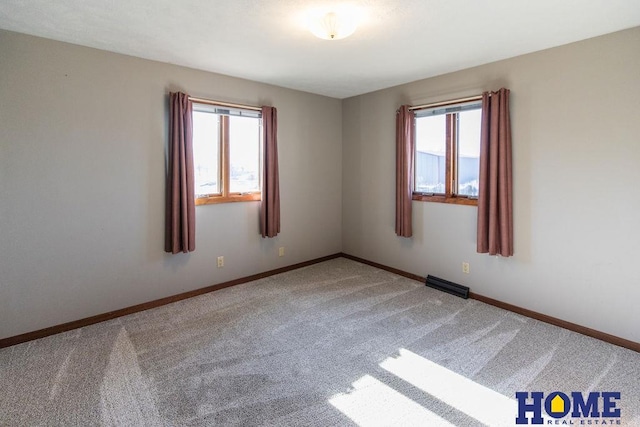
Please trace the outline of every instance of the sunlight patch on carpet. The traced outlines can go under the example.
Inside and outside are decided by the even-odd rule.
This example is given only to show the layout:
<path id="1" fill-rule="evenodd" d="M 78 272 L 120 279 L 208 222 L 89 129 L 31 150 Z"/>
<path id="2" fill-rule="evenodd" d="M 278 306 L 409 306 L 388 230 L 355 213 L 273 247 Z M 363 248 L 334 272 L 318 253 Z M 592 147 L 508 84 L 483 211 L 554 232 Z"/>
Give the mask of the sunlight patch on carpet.
<path id="1" fill-rule="evenodd" d="M 401 348 L 398 357 L 389 357 L 379 365 L 384 369 L 416 387 L 454 408 L 485 424 L 493 426 L 513 425 L 517 410 L 517 405 L 516 401 L 418 355 L 408 350 Z"/>
<path id="2" fill-rule="evenodd" d="M 338 394 L 329 399 L 329 403 L 359 425 L 411 425 L 454 426 L 441 417 L 390 387 L 369 375 L 365 375 L 352 384 L 354 389 L 347 393 Z"/>

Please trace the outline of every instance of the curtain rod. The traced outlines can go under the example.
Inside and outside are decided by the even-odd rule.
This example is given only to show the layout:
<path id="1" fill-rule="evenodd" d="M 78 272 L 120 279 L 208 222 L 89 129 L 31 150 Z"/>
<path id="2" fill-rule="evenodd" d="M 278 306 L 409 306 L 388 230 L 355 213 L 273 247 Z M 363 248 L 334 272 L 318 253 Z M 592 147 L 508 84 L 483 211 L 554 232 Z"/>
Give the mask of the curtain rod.
<path id="1" fill-rule="evenodd" d="M 464 98 L 462 98 L 443 101 L 427 104 L 409 107 L 409 111 L 419 110 L 428 108 L 439 107 L 465 102 L 481 100 L 482 99 L 482 95 L 473 96 Z"/>
<path id="2" fill-rule="evenodd" d="M 262 111 L 261 107 L 239 104 L 224 102 L 206 99 L 202 98 L 198 98 L 189 96 L 189 100 L 193 102 L 204 104 L 220 106 L 234 108 L 257 111 Z"/>

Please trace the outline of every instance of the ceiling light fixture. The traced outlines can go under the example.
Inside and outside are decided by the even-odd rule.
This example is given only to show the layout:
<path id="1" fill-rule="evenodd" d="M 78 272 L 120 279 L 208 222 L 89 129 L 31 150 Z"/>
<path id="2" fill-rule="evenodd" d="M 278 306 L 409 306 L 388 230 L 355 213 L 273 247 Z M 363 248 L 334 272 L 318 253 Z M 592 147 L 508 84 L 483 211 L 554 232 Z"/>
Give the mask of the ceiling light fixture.
<path id="1" fill-rule="evenodd" d="M 355 13 L 348 11 L 332 11 L 327 13 L 318 13 L 310 14 L 308 21 L 309 30 L 316 36 L 322 39 L 329 40 L 337 40 L 345 38 L 354 33 L 357 27 L 357 21 Z"/>

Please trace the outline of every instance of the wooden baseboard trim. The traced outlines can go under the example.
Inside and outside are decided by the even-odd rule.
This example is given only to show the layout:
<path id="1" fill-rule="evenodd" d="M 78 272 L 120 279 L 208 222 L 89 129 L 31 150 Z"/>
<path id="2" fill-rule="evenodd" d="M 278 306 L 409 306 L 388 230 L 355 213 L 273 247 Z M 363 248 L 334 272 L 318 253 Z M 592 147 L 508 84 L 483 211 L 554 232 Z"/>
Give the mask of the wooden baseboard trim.
<path id="1" fill-rule="evenodd" d="M 423 283 L 426 278 L 375 262 L 344 253 L 338 253 L 327 256 L 260 273 L 171 296 L 113 311 L 58 325 L 6 338 L 0 340 L 0 348 L 3 348 L 79 328 L 168 304 L 215 291 L 221 289 L 253 281 L 341 257 L 375 267 Z M 629 340 L 550 316 L 504 302 L 475 293 L 469 292 L 470 298 L 547 323 L 635 351 L 640 353 L 640 343 Z"/>
<path id="2" fill-rule="evenodd" d="M 601 340 L 605 342 L 629 349 L 640 353 L 640 343 L 629 340 L 599 331 L 583 326 L 557 318 L 540 313 L 491 298 L 473 292 L 469 292 L 469 297 L 487 304 L 513 312 L 534 319 Z M 420 276 L 357 257 L 348 254 L 342 253 L 342 257 L 366 264 L 424 283 L 427 278 Z"/>
<path id="3" fill-rule="evenodd" d="M 290 271 L 343 256 L 340 252 L 331 255 L 291 265 L 210 286 L 163 298 L 101 314 L 74 321 L 14 336 L 2 339 L 0 339 L 0 348 L 3 348 L 26 342 L 75 329 L 138 312 L 158 307 L 225 288 L 257 280 L 278 274 Z"/>
<path id="4" fill-rule="evenodd" d="M 580 325 L 514 305 L 478 294 L 470 292 L 469 297 L 493 306 L 507 310 L 516 313 L 547 323 L 607 342 L 612 344 L 632 350 L 640 353 L 640 343 L 629 340 L 606 333 Z"/>
<path id="5" fill-rule="evenodd" d="M 342 253 L 341 256 L 348 259 L 375 267 L 407 278 L 421 282 L 425 282 L 426 278 L 421 276 L 410 273 L 384 265 L 348 254 Z"/>

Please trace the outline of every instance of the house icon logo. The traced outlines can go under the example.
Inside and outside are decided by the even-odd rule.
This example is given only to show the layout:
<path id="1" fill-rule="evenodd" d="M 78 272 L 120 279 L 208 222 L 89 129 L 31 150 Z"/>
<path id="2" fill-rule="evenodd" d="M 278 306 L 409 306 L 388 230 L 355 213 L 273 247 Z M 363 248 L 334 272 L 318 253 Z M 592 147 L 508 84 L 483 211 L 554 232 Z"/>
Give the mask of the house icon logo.
<path id="1" fill-rule="evenodd" d="M 620 406 L 621 392 L 597 391 L 585 393 L 575 391 L 568 393 L 555 391 L 546 395 L 542 392 L 516 392 L 516 397 L 518 404 L 518 414 L 515 420 L 517 425 L 525 425 L 558 424 L 561 418 L 569 417 L 569 421 L 562 421 L 562 424 L 574 424 L 575 419 L 581 419 L 580 424 L 616 425 L 620 425 L 621 410 Z M 550 417 L 546 422 L 544 416 Z"/>
<path id="2" fill-rule="evenodd" d="M 565 413 L 565 402 L 563 398 L 562 398 L 560 394 L 558 394 L 551 400 L 550 411 L 553 414 L 558 414 Z"/>

